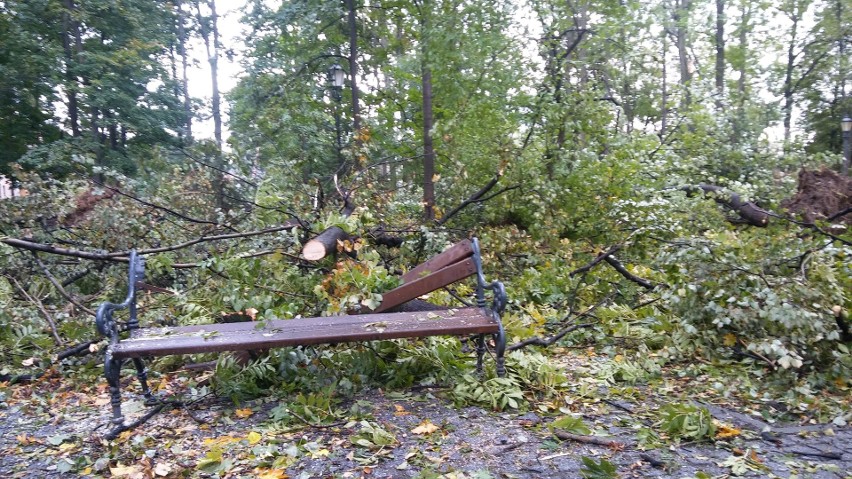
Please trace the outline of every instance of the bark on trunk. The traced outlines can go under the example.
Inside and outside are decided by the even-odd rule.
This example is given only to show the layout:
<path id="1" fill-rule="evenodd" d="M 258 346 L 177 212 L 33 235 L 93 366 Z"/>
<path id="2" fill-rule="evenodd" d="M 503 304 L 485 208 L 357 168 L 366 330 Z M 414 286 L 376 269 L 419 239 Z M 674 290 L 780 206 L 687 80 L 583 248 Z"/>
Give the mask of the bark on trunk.
<path id="1" fill-rule="evenodd" d="M 360 114 L 359 95 L 357 78 L 358 72 L 356 11 L 355 10 L 354 0 L 346 0 L 348 12 L 349 46 L 349 68 L 350 84 L 352 100 L 353 128 L 353 132 L 356 144 L 360 145 Z"/>
<path id="2" fill-rule="evenodd" d="M 185 136 L 187 142 L 190 143 L 192 138 L 192 110 L 191 101 L 188 90 L 188 56 L 186 48 L 186 40 L 185 16 L 182 4 L 182 0 L 176 0 L 176 6 L 178 17 L 177 21 L 178 39 L 178 53 L 181 58 L 182 78 L 181 85 L 183 101 Z"/>
<path id="3" fill-rule="evenodd" d="M 715 73 L 715 83 L 717 99 L 715 103 L 717 111 L 721 111 L 723 107 L 723 102 L 725 75 L 725 39 L 724 35 L 725 17 L 725 5 L 724 0 L 716 0 L 716 20 L 715 43 L 716 54 Z"/>
<path id="4" fill-rule="evenodd" d="M 753 226 L 762 227 L 767 227 L 769 220 L 769 214 L 764 210 L 752 202 L 744 202 L 738 194 L 727 190 L 719 186 L 706 184 L 700 184 L 697 186 L 690 186 L 684 187 L 681 189 L 691 195 L 701 190 L 706 196 L 736 212 L 745 222 Z"/>
<path id="5" fill-rule="evenodd" d="M 689 12 L 691 0 L 677 0 L 677 5 L 674 14 L 674 18 L 676 26 L 676 46 L 678 51 L 680 75 L 680 85 L 683 92 L 680 106 L 683 114 L 691 104 L 691 86 L 692 73 L 690 68 L 687 41 L 689 17 Z"/>
<path id="6" fill-rule="evenodd" d="M 76 57 L 74 49 L 72 46 L 72 35 L 75 40 L 75 44 L 80 35 L 79 30 L 79 23 L 72 20 L 72 13 L 75 8 L 73 0 L 64 0 L 63 3 L 65 10 L 62 15 L 63 26 L 62 39 L 65 58 L 65 72 L 68 101 L 68 114 L 70 126 L 73 137 L 79 137 L 81 134 L 79 126 L 79 109 L 76 90 L 77 86 L 77 82 L 74 72 L 74 65 L 76 61 Z"/>
<path id="7" fill-rule="evenodd" d="M 429 2 L 424 2 L 423 15 L 421 30 L 421 64 L 423 132 L 423 147 L 424 151 L 423 162 L 423 194 L 424 216 L 427 223 L 431 223 L 435 217 L 435 197 L 434 193 L 435 155 L 432 134 L 433 115 L 432 106 L 432 74 L 429 56 L 428 38 L 430 29 L 429 14 L 430 7 Z"/>

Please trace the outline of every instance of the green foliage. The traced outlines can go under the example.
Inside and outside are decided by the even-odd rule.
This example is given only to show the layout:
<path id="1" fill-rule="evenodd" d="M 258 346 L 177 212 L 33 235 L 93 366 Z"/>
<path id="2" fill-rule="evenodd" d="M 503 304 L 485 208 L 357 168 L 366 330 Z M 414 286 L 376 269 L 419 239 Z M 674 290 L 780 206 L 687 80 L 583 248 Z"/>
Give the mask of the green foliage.
<path id="1" fill-rule="evenodd" d="M 593 459 L 582 455 L 581 460 L 584 466 L 580 471 L 581 477 L 588 479 L 614 479 L 618 477 L 616 466 L 605 459 L 600 459 L 600 462 L 597 462 Z"/>
<path id="2" fill-rule="evenodd" d="M 370 450 L 377 450 L 392 446 L 398 442 L 395 436 L 390 432 L 383 428 L 379 425 L 365 420 L 358 423 L 359 428 L 357 432 L 350 436 L 350 442 L 354 445 L 366 448 Z"/>
<path id="3" fill-rule="evenodd" d="M 470 403 L 482 405 L 498 411 L 508 409 L 519 409 L 526 405 L 523 393 L 517 381 L 509 377 L 503 378 L 493 378 L 482 380 L 471 375 L 463 375 L 453 390 L 453 396 L 456 402 L 461 404 Z"/>
<path id="4" fill-rule="evenodd" d="M 557 419 L 548 425 L 549 428 L 554 429 L 560 429 L 572 434 L 585 435 L 591 434 L 591 430 L 584 423 L 582 417 L 568 416 L 564 416 Z"/>
<path id="5" fill-rule="evenodd" d="M 707 408 L 681 403 L 670 403 L 660 407 L 658 414 L 659 421 L 658 426 L 667 436 L 671 440 L 678 441 L 682 440 L 695 441 L 711 440 L 715 435 L 716 428 L 711 415 Z"/>

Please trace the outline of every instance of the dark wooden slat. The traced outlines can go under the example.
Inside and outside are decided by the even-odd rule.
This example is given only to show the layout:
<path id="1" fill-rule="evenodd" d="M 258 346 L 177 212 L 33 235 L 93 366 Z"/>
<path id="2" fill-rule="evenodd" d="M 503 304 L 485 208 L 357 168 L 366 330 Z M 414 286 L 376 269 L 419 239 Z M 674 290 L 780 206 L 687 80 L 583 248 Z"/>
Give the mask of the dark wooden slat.
<path id="1" fill-rule="evenodd" d="M 233 323 L 173 328 L 150 328 L 135 336 L 113 346 L 113 357 L 120 358 L 261 349 L 288 346 L 365 341 L 443 335 L 455 335 L 493 333 L 499 332 L 499 325 L 488 310 L 477 308 L 463 308 L 455 310 L 432 312 L 356 315 L 269 321 L 264 329 L 255 329 L 258 323 Z"/>
<path id="2" fill-rule="evenodd" d="M 439 270 L 463 259 L 473 255 L 473 248 L 471 240 L 465 239 L 456 244 L 404 274 L 402 276 L 403 283 L 407 283 Z"/>
<path id="3" fill-rule="evenodd" d="M 386 293 L 382 293 L 382 303 L 374 312 L 379 313 L 395 307 L 408 301 L 465 278 L 476 273 L 476 266 L 472 258 L 468 258 L 443 268 L 424 277 L 410 281 Z"/>

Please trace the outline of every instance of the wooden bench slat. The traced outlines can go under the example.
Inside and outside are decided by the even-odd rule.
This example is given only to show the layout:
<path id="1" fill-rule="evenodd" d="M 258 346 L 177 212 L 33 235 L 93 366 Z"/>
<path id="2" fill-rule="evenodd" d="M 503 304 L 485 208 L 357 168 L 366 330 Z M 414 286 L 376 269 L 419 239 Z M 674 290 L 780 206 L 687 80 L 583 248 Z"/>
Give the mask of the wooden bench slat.
<path id="1" fill-rule="evenodd" d="M 235 323 L 208 325 L 205 333 L 204 325 L 170 328 L 145 328 L 132 338 L 113 345 L 112 355 L 117 359 L 150 356 L 261 349 L 289 346 L 379 340 L 429 336 L 497 333 L 500 327 L 489 311 L 478 308 L 460 308 L 462 309 L 433 312 L 373 314 L 268 321 L 265 328 L 256 330 L 257 323 Z"/>
<path id="2" fill-rule="evenodd" d="M 382 303 L 373 313 L 381 313 L 406 302 L 472 275 L 476 273 L 476 265 L 473 259 L 469 258 L 441 269 L 426 276 L 408 282 L 382 295 Z"/>
<path id="3" fill-rule="evenodd" d="M 402 275 L 403 282 L 407 283 L 422 277 L 427 274 L 437 271 L 462 259 L 473 255 L 473 247 L 471 239 L 465 239 L 454 245 L 448 249 L 430 259 Z"/>

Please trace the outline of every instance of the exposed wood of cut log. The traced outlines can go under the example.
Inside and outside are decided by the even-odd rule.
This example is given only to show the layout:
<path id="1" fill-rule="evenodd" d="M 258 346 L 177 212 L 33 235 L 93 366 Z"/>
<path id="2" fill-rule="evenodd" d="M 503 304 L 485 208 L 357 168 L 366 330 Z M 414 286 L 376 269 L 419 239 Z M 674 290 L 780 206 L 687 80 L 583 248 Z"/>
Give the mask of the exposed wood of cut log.
<path id="1" fill-rule="evenodd" d="M 337 251 L 337 247 L 338 241 L 343 241 L 350 238 L 348 234 L 341 228 L 336 226 L 332 226 L 307 242 L 302 250 L 302 254 L 305 259 L 313 261 L 319 260 Z"/>

